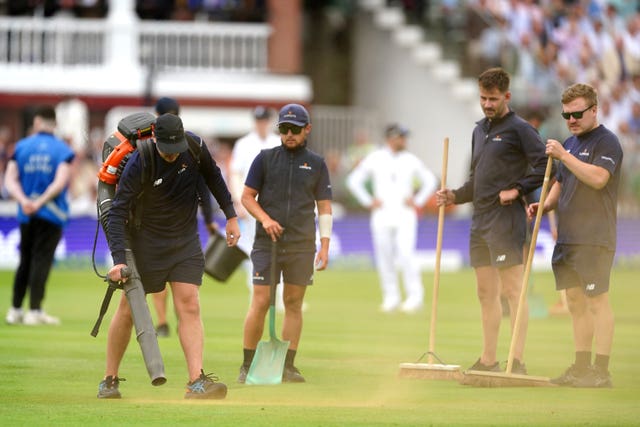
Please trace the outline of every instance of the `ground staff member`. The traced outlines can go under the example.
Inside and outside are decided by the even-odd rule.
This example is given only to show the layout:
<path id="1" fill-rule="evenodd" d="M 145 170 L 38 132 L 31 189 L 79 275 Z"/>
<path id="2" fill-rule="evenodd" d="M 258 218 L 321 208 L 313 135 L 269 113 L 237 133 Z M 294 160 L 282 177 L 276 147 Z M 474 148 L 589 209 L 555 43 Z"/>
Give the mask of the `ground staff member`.
<path id="1" fill-rule="evenodd" d="M 329 174 L 324 159 L 306 148 L 306 140 L 311 130 L 309 115 L 305 108 L 297 104 L 289 104 L 280 109 L 278 127 L 282 144 L 275 148 L 261 151 L 252 163 L 242 196 L 242 203 L 247 210 L 258 222 L 251 258 L 254 270 L 253 279 L 254 286 L 253 297 L 244 323 L 244 356 L 237 382 L 244 383 L 264 327 L 264 320 L 270 304 L 270 257 L 273 240 L 278 242 L 276 277 L 283 277 L 285 310 L 282 337 L 290 342 L 283 374 L 283 382 L 305 382 L 304 378 L 293 364 L 302 330 L 302 305 L 307 286 L 313 283 L 314 263 L 317 270 L 324 270 L 328 262 L 329 241 L 332 227 L 331 188 Z M 314 209 L 317 205 L 318 215 L 320 248 L 314 258 L 316 250 L 316 230 Z"/>
<path id="2" fill-rule="evenodd" d="M 178 333 L 187 364 L 189 379 L 185 398 L 225 398 L 226 386 L 203 372 L 203 332 L 198 295 L 204 269 L 204 262 L 197 226 L 197 211 L 198 207 L 197 182 L 201 174 L 227 218 L 226 233 L 228 246 L 237 244 L 240 234 L 231 198 L 219 169 L 205 147 L 200 150 L 199 163 L 189 151 L 181 119 L 173 114 L 165 114 L 158 117 L 155 124 L 155 175 L 145 180 L 144 189 L 141 174 L 147 172 L 143 167 L 139 152 L 134 152 L 122 174 L 109 216 L 108 241 L 115 266 L 108 272 L 110 280 L 117 281 L 123 280 L 120 273 L 126 262 L 125 253 L 129 238 L 146 294 L 163 290 L 166 282 L 170 282 L 174 305 L 178 319 Z M 120 397 L 118 372 L 120 363 L 130 339 L 132 324 L 131 310 L 124 294 L 110 324 L 107 342 L 107 355 L 105 377 L 99 386 L 98 398 Z M 126 226 L 134 202 L 137 210 L 142 206 L 142 217 L 139 231 Z M 141 192 L 143 197 L 136 200 Z"/>
<path id="3" fill-rule="evenodd" d="M 60 323 L 58 318 L 48 315 L 42 308 L 46 284 L 52 265 L 56 248 L 62 236 L 62 231 L 68 220 L 69 208 L 66 197 L 74 153 L 66 143 L 53 135 L 56 124 L 56 117 L 54 107 L 44 106 L 37 109 L 33 121 L 33 134 L 17 142 L 14 153 L 7 166 L 5 181 L 8 192 L 18 203 L 18 221 L 20 225 L 20 260 L 14 279 L 12 306 L 7 313 L 6 320 L 8 324 L 22 323 L 31 325 Z M 28 289 L 30 294 L 30 310 L 23 314 L 22 305 Z"/>
<path id="4" fill-rule="evenodd" d="M 153 303 L 156 309 L 157 319 L 156 332 L 159 337 L 165 337 L 169 336 L 170 330 L 167 318 L 167 308 L 168 288 L 164 288 L 163 290 L 152 294 Z M 201 177 L 198 181 L 198 188 L 197 190 L 204 221 L 210 234 L 217 232 L 217 225 L 214 221 L 213 216 L 213 210 L 210 191 Z M 162 97 L 156 101 L 155 110 L 156 115 L 159 116 L 168 113 L 179 116 L 180 110 L 180 105 L 175 99 L 167 97 Z M 202 140 L 196 135 L 190 132 L 190 136 L 197 141 Z"/>
<path id="5" fill-rule="evenodd" d="M 480 104 L 485 116 L 475 127 L 472 137 L 472 156 L 469 180 L 461 187 L 455 190 L 446 189 L 436 192 L 438 205 L 446 205 L 473 202 L 473 210 L 470 239 L 470 261 L 476 273 L 477 293 L 480 302 L 483 334 L 483 350 L 481 356 L 470 369 L 485 371 L 500 371 L 496 356 L 501 316 L 500 290 L 508 298 L 512 329 L 515 320 L 523 276 L 523 251 L 527 230 L 527 218 L 523 196 L 541 186 L 543 180 L 547 159 L 544 152 L 544 145 L 534 127 L 510 110 L 508 105 L 511 98 L 509 87 L 510 77 L 502 68 L 490 68 L 478 76 Z M 528 319 L 528 305 L 522 308 L 522 330 L 516 343 L 512 373 L 526 374 L 523 357 Z"/>
<path id="6" fill-rule="evenodd" d="M 415 254 L 417 241 L 418 218 L 417 209 L 425 204 L 428 198 L 437 189 L 437 179 L 424 165 L 418 157 L 406 150 L 408 130 L 399 124 L 391 124 L 385 129 L 386 144 L 366 156 L 347 177 L 347 185 L 361 205 L 371 209 L 370 225 L 373 241 L 375 259 L 381 286 L 383 299 L 381 307 L 382 312 L 391 312 L 399 308 L 404 312 L 413 313 L 420 309 L 424 302 L 424 290 Z M 401 268 L 406 299 L 402 303 L 396 270 L 397 263 Z M 367 183 L 370 179 L 372 183 L 372 193 L 367 190 Z"/>
<path id="7" fill-rule="evenodd" d="M 585 84 L 574 84 L 564 91 L 561 98 L 562 112 L 572 136 L 565 141 L 564 146 L 557 140 L 548 139 L 546 149 L 547 154 L 560 161 L 557 180 L 552 187 L 544 205 L 544 212 L 556 209 L 558 220 L 558 236 L 552 260 L 557 290 L 566 290 L 569 309 L 572 317 L 575 349 L 575 362 L 560 376 L 550 381 L 559 385 L 581 387 L 612 387 L 612 381 L 608 368 L 614 329 L 614 318 L 609 299 L 610 274 L 613 263 L 616 245 L 616 231 L 617 199 L 623 154 L 618 138 L 609 130 L 598 123 L 598 98 L 594 88 Z M 532 204 L 528 210 L 529 216 L 535 216 L 539 204 Z M 591 366 L 592 348 L 595 342 L 595 364 Z"/>

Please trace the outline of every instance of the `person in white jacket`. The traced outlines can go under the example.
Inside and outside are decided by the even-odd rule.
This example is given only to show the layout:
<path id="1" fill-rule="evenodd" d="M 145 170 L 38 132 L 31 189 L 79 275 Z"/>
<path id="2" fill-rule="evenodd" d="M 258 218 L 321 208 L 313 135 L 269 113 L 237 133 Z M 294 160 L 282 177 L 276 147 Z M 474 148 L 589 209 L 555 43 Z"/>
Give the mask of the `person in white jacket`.
<path id="1" fill-rule="evenodd" d="M 278 135 L 273 131 L 274 127 L 271 110 L 263 106 L 257 106 L 253 111 L 253 117 L 255 121 L 255 128 L 235 142 L 230 163 L 230 188 L 235 207 L 238 214 L 240 226 L 243 238 L 237 245 L 248 254 L 251 253 L 255 235 L 256 220 L 246 212 L 240 201 L 246 178 L 251 164 L 261 150 L 275 147 L 281 145 L 281 141 Z M 245 260 L 244 265 L 247 275 L 247 286 L 251 293 L 253 289 L 251 260 Z M 282 286 L 278 286 L 278 293 L 282 294 Z M 280 305 L 282 298 L 277 298 Z"/>
<path id="2" fill-rule="evenodd" d="M 424 302 L 424 290 L 419 267 L 416 260 L 416 251 L 418 220 L 417 208 L 424 205 L 437 188 L 437 179 L 418 157 L 406 150 L 408 130 L 399 124 L 391 124 L 385 129 L 386 144 L 365 157 L 347 177 L 347 186 L 361 205 L 371 210 L 371 229 L 376 266 L 378 271 L 382 293 L 382 312 L 391 312 L 399 309 L 404 312 L 413 313 L 421 309 Z M 395 266 L 401 268 L 405 297 L 403 302 Z M 370 180 L 372 185 L 371 192 L 367 191 L 366 183 Z"/>

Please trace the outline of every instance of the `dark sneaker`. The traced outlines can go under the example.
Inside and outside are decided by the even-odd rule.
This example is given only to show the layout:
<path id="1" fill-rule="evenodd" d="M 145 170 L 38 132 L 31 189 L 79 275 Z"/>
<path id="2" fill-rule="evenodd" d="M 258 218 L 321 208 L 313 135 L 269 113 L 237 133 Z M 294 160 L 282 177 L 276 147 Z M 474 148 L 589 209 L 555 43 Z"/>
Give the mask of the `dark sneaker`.
<path id="1" fill-rule="evenodd" d="M 121 394 L 118 389 L 120 381 L 127 381 L 123 378 L 113 377 L 108 375 L 105 379 L 100 382 L 97 397 L 107 399 L 117 399 L 121 398 Z"/>
<path id="2" fill-rule="evenodd" d="M 218 377 L 213 374 L 205 374 L 203 370 L 201 370 L 201 374 L 199 378 L 192 382 L 187 383 L 187 389 L 185 395 L 185 399 L 225 399 L 227 392 L 227 387 L 225 384 L 218 382 Z"/>
<path id="3" fill-rule="evenodd" d="M 527 372 L 525 364 L 521 362 L 517 359 L 514 359 L 512 363 L 512 368 L 511 373 L 521 375 L 527 375 Z"/>
<path id="4" fill-rule="evenodd" d="M 239 376 L 238 377 L 237 382 L 241 384 L 245 384 L 249 369 L 249 367 L 244 365 L 241 365 L 239 372 Z"/>
<path id="5" fill-rule="evenodd" d="M 584 388 L 612 388 L 612 383 L 610 373 L 605 369 L 603 369 L 597 366 L 591 366 L 587 371 L 586 375 L 580 377 L 575 380 L 572 385 L 575 387 Z"/>
<path id="6" fill-rule="evenodd" d="M 497 372 L 501 372 L 500 365 L 499 367 L 499 362 L 495 362 L 494 364 L 490 365 L 486 365 L 482 363 L 480 357 L 468 370 L 482 371 Z"/>
<path id="7" fill-rule="evenodd" d="M 289 367 L 285 366 L 283 371 L 282 380 L 284 382 L 297 383 L 301 383 L 306 382 L 304 377 L 301 374 L 298 369 L 292 366 Z"/>
<path id="8" fill-rule="evenodd" d="M 156 333 L 158 337 L 168 337 L 169 335 L 169 328 L 168 324 L 164 323 L 165 324 L 161 324 L 156 327 Z"/>
<path id="9" fill-rule="evenodd" d="M 575 382 L 587 375 L 590 368 L 580 368 L 573 364 L 561 375 L 557 377 L 550 380 L 551 383 L 562 386 L 574 386 Z"/>

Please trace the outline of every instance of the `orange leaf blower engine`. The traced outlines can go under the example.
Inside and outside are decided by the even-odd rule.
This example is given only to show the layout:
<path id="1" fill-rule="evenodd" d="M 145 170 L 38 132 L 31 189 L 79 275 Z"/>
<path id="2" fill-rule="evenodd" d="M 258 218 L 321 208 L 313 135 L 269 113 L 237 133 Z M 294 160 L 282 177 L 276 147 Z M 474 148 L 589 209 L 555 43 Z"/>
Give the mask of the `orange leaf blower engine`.
<path id="1" fill-rule="evenodd" d="M 111 207 L 113 198 L 115 194 L 116 185 L 125 166 L 132 153 L 136 148 L 137 141 L 152 137 L 155 120 L 155 116 L 147 111 L 129 115 L 120 120 L 116 131 L 107 138 L 103 146 L 102 155 L 103 163 L 98 174 L 97 207 L 99 220 L 106 234 L 107 232 L 107 214 Z"/>

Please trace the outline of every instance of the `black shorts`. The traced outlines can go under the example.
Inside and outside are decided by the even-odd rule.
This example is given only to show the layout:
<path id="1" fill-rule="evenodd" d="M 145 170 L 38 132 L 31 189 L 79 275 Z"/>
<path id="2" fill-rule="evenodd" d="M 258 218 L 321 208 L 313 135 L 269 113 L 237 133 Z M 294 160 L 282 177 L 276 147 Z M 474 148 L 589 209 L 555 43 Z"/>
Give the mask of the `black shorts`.
<path id="1" fill-rule="evenodd" d="M 472 267 L 493 266 L 497 268 L 504 268 L 522 264 L 523 260 L 523 251 L 527 230 L 526 214 L 523 207 L 520 203 L 500 207 L 484 213 L 473 215 L 470 238 L 470 262 Z"/>
<path id="2" fill-rule="evenodd" d="M 180 282 L 201 285 L 204 271 L 204 258 L 199 238 L 181 245 L 176 245 L 163 248 L 152 248 L 133 250 L 136 258 L 136 265 L 140 274 L 145 293 L 155 293 L 163 290 L 167 282 Z"/>
<path id="3" fill-rule="evenodd" d="M 276 269 L 275 273 L 276 281 L 282 276 L 283 282 L 287 284 L 308 286 L 313 284 L 314 263 L 315 253 L 311 252 L 294 252 L 286 253 L 278 252 L 276 259 Z M 251 253 L 251 259 L 253 267 L 253 285 L 270 285 L 271 271 L 271 251 L 262 249 L 253 249 Z"/>
<path id="4" fill-rule="evenodd" d="M 566 289 L 576 287 L 581 287 L 587 296 L 595 296 L 607 292 L 609 289 L 611 268 L 612 269 L 615 251 L 602 246 L 578 245 L 571 245 L 557 244 L 554 249 L 552 260 L 552 266 L 555 277 L 557 290 Z"/>

